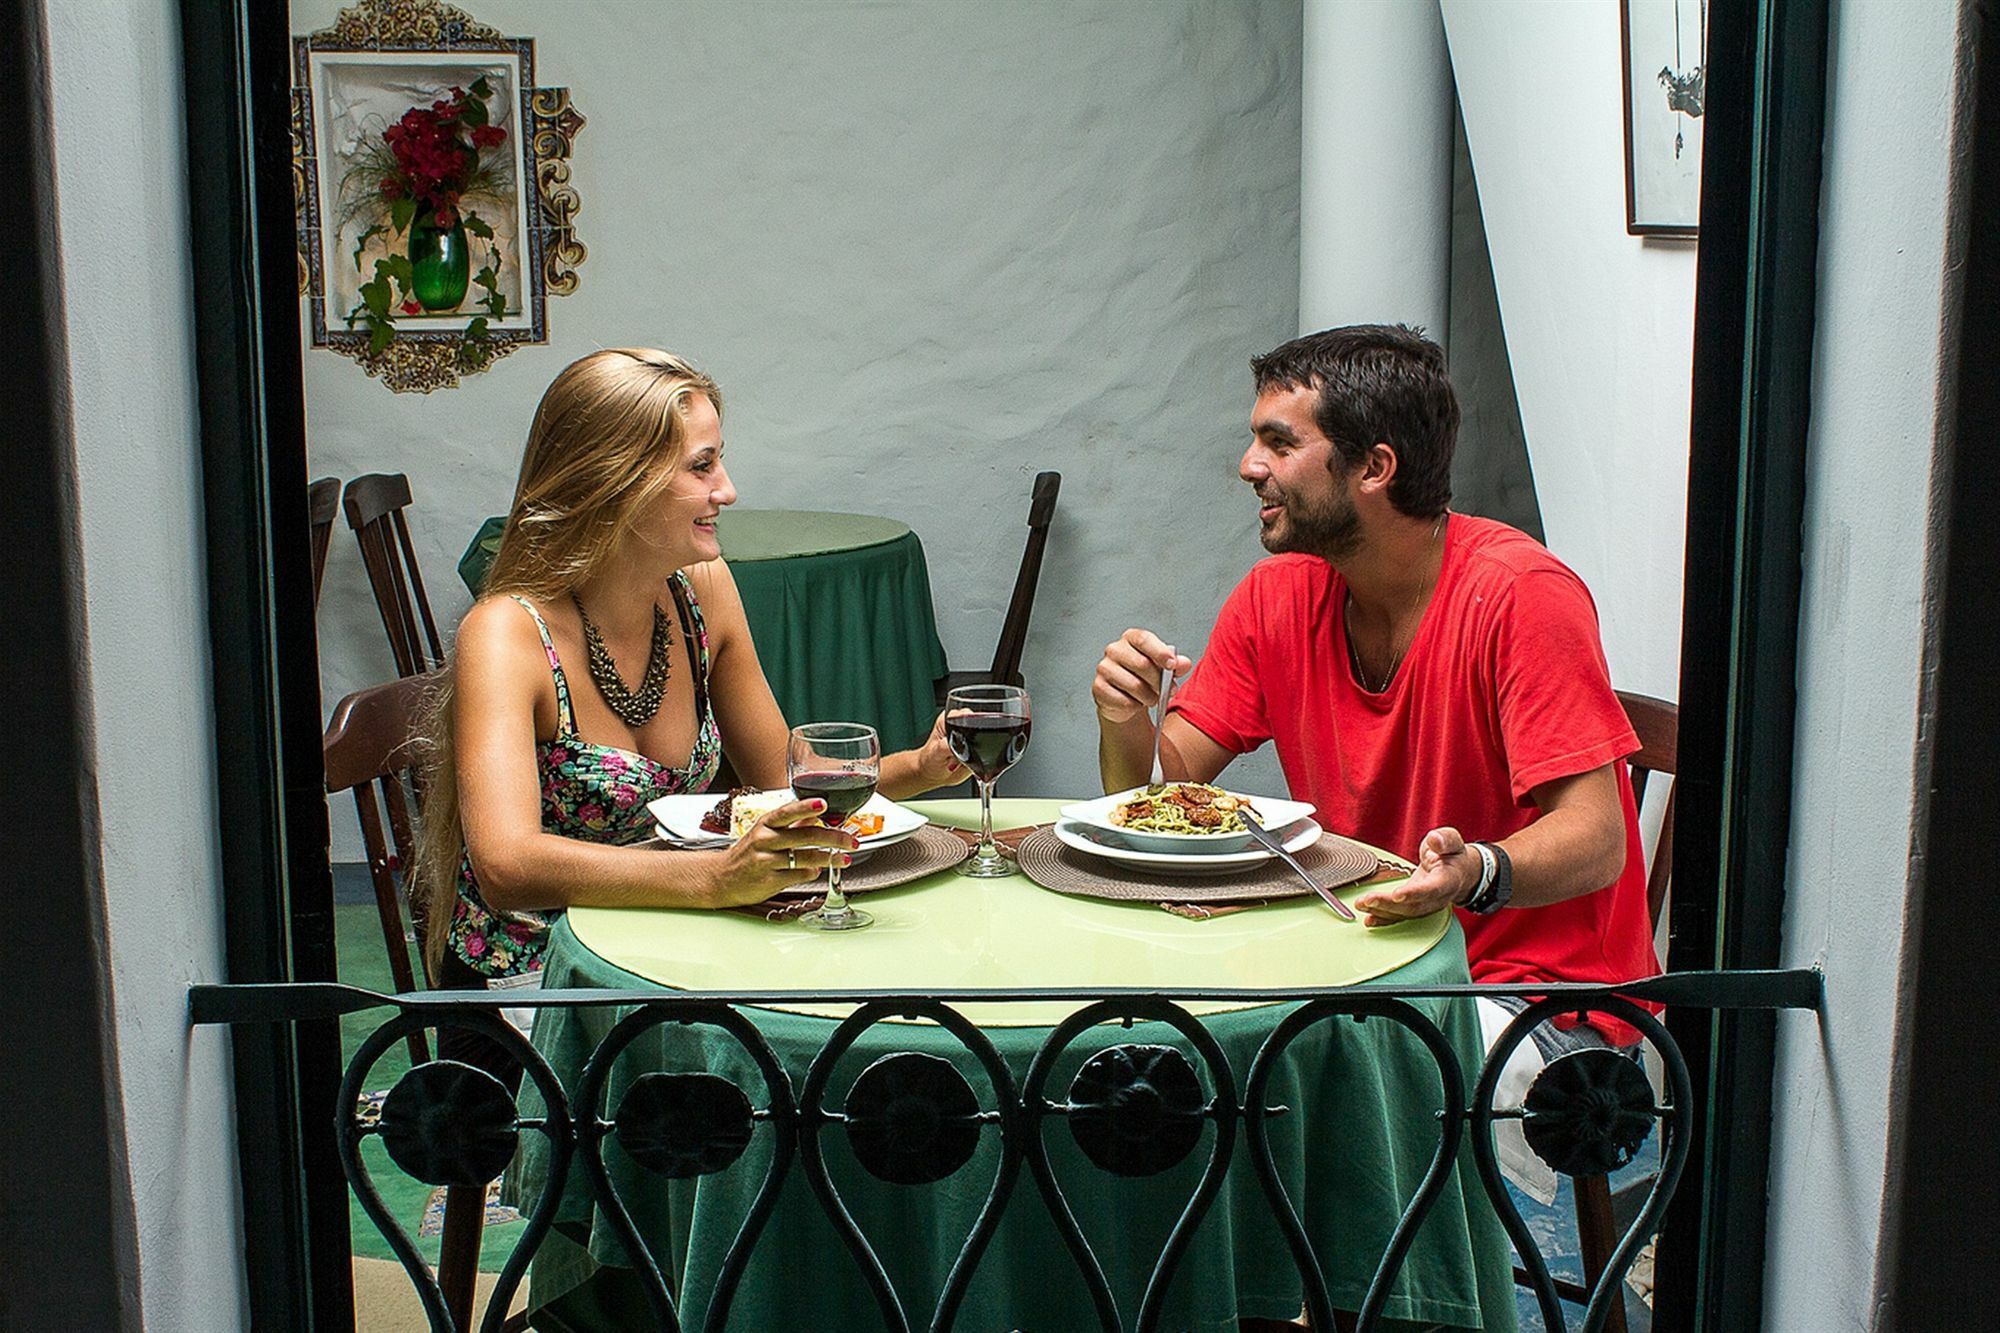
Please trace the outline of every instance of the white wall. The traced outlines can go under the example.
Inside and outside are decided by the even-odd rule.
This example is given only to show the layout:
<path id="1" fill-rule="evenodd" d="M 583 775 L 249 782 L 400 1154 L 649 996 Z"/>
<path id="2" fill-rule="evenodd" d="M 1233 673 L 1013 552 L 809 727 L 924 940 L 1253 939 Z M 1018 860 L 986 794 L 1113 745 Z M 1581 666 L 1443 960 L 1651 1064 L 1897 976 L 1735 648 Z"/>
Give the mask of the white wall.
<path id="1" fill-rule="evenodd" d="M 138 1227 L 143 1313 L 150 1328 L 220 1330 L 241 1326 L 245 1318 L 233 1107 L 225 1033 L 189 1030 L 187 986 L 224 977 L 193 348 L 179 27 L 174 0 L 66 0 L 48 6 L 59 202 L 99 787 L 119 1065 Z"/>
<path id="2" fill-rule="evenodd" d="M 1944 4 L 1895 6 L 1840 0 L 1832 24 L 1798 675 L 1799 699 L 1783 964 L 1826 968 L 1824 1022 L 1807 1015 L 1780 1016 L 1765 1299 L 1771 1327 L 1835 1330 L 1872 1328 L 1871 1287 L 1882 1186 L 1902 920 L 1908 875 L 1925 575 L 1923 564 L 1935 430 L 1956 7 Z"/>
<path id="3" fill-rule="evenodd" d="M 1247 490 L 1234 477 L 1250 406 L 1247 360 L 1296 330 L 1300 8 L 1296 2 L 1157 0 L 1147 3 L 569 5 L 488 1 L 476 15 L 507 33 L 536 36 L 539 81 L 569 87 L 588 123 L 575 143 L 580 238 L 591 250 L 576 295 L 550 301 L 551 346 L 520 351 L 451 392 L 394 396 L 330 351 L 307 353 L 309 447 L 314 474 L 410 473 L 426 585 L 449 623 L 468 603 L 453 566 L 480 519 L 507 507 L 526 427 L 539 394 L 564 363 L 597 346 L 650 343 L 690 355 L 718 377 L 728 399 L 732 473 L 745 505 L 884 513 L 912 524 L 927 550 L 941 635 L 955 665 L 989 659 L 1021 550 L 1030 478 L 1045 467 L 1065 474 L 1024 668 L 1039 714 L 1034 749 L 1005 785 L 1020 794 L 1096 791 L 1095 730 L 1086 685 L 1105 643 L 1132 623 L 1150 624 L 1184 648 L 1199 649 L 1222 597 L 1261 552 Z M 336 535 L 320 616 L 325 702 L 394 672 L 345 522 Z M 324 27 L 336 2 L 295 3 L 294 31 Z M 352 819 L 335 814 L 336 859 L 360 859 Z"/>
<path id="4" fill-rule="evenodd" d="M 1378 0 L 1308 0 L 1304 10 L 1300 235 L 1300 333 L 1357 323 L 1406 323 L 1420 327 L 1440 345 L 1448 343 L 1453 213 L 1453 108 L 1451 74 L 1439 12 L 1429 4 L 1388 4 Z"/>
<path id="5" fill-rule="evenodd" d="M 1441 0 L 1446 32 L 1483 213 L 1506 339 L 1547 545 L 1583 577 L 1596 599 L 1613 679 L 1620 687 L 1676 698 L 1678 683 L 1695 262 L 1691 243 L 1634 238 L 1625 231 L 1619 6 L 1550 0 Z"/>

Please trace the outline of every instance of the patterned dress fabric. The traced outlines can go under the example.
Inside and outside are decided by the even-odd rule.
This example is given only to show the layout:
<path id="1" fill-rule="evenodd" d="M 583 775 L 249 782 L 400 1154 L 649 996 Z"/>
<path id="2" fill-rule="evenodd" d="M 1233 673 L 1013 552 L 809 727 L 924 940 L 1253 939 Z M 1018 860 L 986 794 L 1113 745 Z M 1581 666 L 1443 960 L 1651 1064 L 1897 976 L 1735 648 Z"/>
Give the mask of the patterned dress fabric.
<path id="1" fill-rule="evenodd" d="M 704 791 L 718 771 L 722 743 L 708 698 L 709 642 L 699 606 L 685 572 L 677 572 L 670 581 L 684 636 L 695 648 L 697 735 L 685 767 L 671 768 L 629 749 L 586 743 L 578 736 L 568 682 L 546 623 L 533 605 L 516 596 L 534 618 L 547 656 L 557 694 L 557 729 L 555 737 L 537 746 L 543 831 L 589 842 L 622 845 L 643 841 L 654 831 L 646 805 L 661 796 Z M 462 857 L 449 944 L 456 956 L 475 971 L 490 977 L 505 977 L 540 969 L 552 913 L 496 911 L 484 903 L 468 856 Z"/>

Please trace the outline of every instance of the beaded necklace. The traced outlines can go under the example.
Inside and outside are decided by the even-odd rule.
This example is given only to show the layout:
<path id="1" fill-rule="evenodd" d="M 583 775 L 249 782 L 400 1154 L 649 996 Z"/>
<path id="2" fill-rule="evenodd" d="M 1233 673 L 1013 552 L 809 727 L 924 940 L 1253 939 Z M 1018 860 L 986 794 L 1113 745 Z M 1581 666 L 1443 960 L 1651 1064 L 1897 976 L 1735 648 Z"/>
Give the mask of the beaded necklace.
<path id="1" fill-rule="evenodd" d="M 623 721 L 636 728 L 651 720 L 661 705 L 672 668 L 672 637 L 670 619 L 656 602 L 653 611 L 653 626 L 650 651 L 642 681 L 636 691 L 628 689 L 619 674 L 614 660 L 599 631 L 589 618 L 579 598 L 572 592 L 572 600 L 578 612 L 584 633 L 590 676 L 607 705 Z"/>

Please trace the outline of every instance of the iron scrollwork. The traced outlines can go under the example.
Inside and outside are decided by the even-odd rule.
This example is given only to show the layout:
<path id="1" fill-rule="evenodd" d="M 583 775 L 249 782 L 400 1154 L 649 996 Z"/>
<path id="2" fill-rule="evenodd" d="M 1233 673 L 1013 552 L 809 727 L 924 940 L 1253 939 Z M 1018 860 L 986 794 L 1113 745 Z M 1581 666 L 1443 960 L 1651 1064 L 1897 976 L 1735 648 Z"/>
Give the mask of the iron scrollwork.
<path id="1" fill-rule="evenodd" d="M 1528 1004 L 1486 1052 L 1472 1089 L 1437 1015 L 1413 1001 L 1468 999 L 1481 987 L 1360 987 L 1269 997 L 1291 1001 L 1256 1050 L 1241 1090 L 1226 1050 L 1188 1010 L 1164 996 L 1074 992 L 1080 1007 L 1042 1039 L 1019 1082 L 990 1039 L 953 1005 L 1000 995 L 850 997 L 857 1005 L 813 1055 L 798 1088 L 743 1007 L 760 996 L 643 996 L 619 992 L 543 991 L 533 1004 L 630 1009 L 594 1046 L 573 1089 L 495 1012 L 501 1001 L 483 992 L 379 996 L 328 985 L 196 988 L 196 1022 L 300 1021 L 378 1004 L 400 1009 L 365 1040 L 347 1070 L 337 1124 L 342 1162 L 358 1201 L 409 1271 L 434 1329 L 453 1328 L 434 1279 L 374 1188 L 359 1144 L 379 1134 L 397 1166 L 430 1183 L 478 1184 L 498 1172 L 517 1136 L 540 1133 L 548 1142 L 539 1187 L 486 1318 L 493 1329 L 553 1220 L 573 1156 L 581 1156 L 590 1204 L 623 1246 L 660 1329 L 683 1327 L 666 1257 L 637 1226 L 603 1159 L 608 1140 L 645 1171 L 677 1180 L 713 1174 L 737 1164 L 756 1135 L 769 1135 L 770 1150 L 751 1205 L 709 1290 L 704 1328 L 720 1330 L 795 1160 L 871 1291 L 885 1328 L 913 1326 L 873 1242 L 861 1231 L 827 1168 L 828 1128 L 839 1126 L 856 1163 L 895 1188 L 918 1188 L 957 1176 L 989 1133 L 999 1141 L 990 1184 L 927 1322 L 935 1331 L 952 1328 L 1024 1165 L 1086 1284 L 1093 1310 L 1063 1313 L 1065 1326 L 1160 1328 L 1166 1291 L 1242 1140 L 1296 1271 L 1314 1327 L 1334 1327 L 1324 1248 L 1353 1238 L 1310 1234 L 1288 1194 L 1272 1143 L 1274 1073 L 1303 1034 L 1342 1020 L 1400 1028 L 1435 1069 L 1437 1135 L 1426 1167 L 1377 1259 L 1357 1326 L 1378 1328 L 1420 1227 L 1439 1202 L 1469 1140 L 1479 1182 L 1515 1247 L 1548 1327 L 1569 1327 L 1543 1255 L 1503 1186 L 1491 1133 L 1496 1119 L 1523 1119 L 1532 1149 L 1563 1175 L 1597 1174 L 1626 1163 L 1658 1125 L 1663 1148 L 1647 1199 L 1587 1297 L 1581 1327 L 1600 1329 L 1638 1248 L 1657 1227 L 1687 1158 L 1692 1101 L 1686 1064 L 1663 1024 L 1629 997 L 1673 992 L 1677 1005 L 1813 1007 L 1816 988 L 1808 974 L 1683 975 L 1614 992 L 1577 986 Z M 1056 1177 L 1048 1118 L 1065 1118 L 1085 1162 L 1116 1177 L 1152 1173 L 1186 1160 L 1206 1137 L 1209 1150 L 1192 1193 L 1156 1256 L 1134 1319 L 1127 1323 L 1069 1203 L 1089 1182 Z M 385 1098 L 378 1122 L 362 1113 L 359 1093 L 381 1055 L 413 1030 L 465 1027 L 502 1044 L 522 1062 L 543 1109 L 529 1117 L 491 1076 L 443 1059 L 416 1066 Z M 1666 1085 L 1657 1092 L 1634 1059 L 1608 1050 L 1562 1056 L 1547 1066 L 1517 1107 L 1492 1104 L 1502 1067 L 1538 1024 L 1562 1014 L 1602 1014 L 1632 1025 L 1658 1056 Z M 709 1072 L 641 1072 L 627 1084 L 613 1119 L 603 1118 L 613 1065 L 638 1037 L 659 1027 L 703 1024 L 722 1029 L 746 1054 L 764 1084 L 760 1094 Z M 971 1065 L 904 1050 L 875 1058 L 834 1103 L 836 1067 L 864 1033 L 895 1018 L 925 1019 L 964 1048 Z M 1047 1094 L 1071 1047 L 1108 1024 L 1159 1023 L 1173 1044 L 1136 1041 L 1088 1050 L 1060 1100 Z M 983 1090 L 966 1080 L 965 1069 L 984 1071 Z"/>

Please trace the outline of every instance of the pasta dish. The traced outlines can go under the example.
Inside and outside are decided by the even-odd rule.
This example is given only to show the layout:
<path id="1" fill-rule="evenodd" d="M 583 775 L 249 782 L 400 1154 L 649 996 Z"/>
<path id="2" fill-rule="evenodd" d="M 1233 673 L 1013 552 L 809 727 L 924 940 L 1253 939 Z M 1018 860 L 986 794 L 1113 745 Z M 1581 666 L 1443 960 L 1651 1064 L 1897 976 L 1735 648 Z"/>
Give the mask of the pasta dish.
<path id="1" fill-rule="evenodd" d="M 1109 823 L 1140 832 L 1199 836 L 1248 832 L 1236 811 L 1247 808 L 1256 813 L 1248 798 L 1236 796 L 1208 783 L 1153 784 L 1109 812 Z"/>

